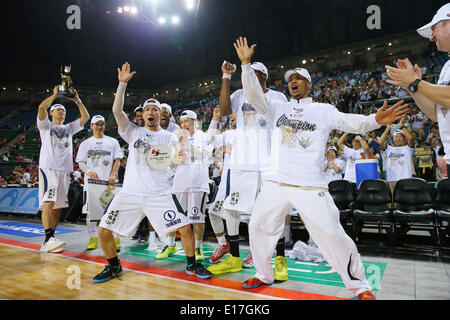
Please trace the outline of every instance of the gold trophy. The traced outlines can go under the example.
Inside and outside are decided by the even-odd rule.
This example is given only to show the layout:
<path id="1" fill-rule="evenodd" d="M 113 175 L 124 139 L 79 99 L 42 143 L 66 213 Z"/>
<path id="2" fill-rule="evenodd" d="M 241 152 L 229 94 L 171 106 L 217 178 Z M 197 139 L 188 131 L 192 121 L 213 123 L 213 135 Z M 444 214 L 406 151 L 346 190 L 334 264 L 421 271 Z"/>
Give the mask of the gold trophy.
<path id="1" fill-rule="evenodd" d="M 61 69 L 61 73 L 62 83 L 59 87 L 59 96 L 64 97 L 71 98 L 75 97 L 75 90 L 74 90 L 72 81 L 70 75 L 71 69 L 71 65 L 69 66 L 62 66 Z"/>

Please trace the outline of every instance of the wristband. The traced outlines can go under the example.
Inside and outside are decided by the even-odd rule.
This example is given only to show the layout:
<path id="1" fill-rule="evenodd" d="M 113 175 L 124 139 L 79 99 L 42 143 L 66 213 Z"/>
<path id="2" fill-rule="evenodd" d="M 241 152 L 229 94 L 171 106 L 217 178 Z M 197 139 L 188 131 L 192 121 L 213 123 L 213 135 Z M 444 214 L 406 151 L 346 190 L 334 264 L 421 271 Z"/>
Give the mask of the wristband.
<path id="1" fill-rule="evenodd" d="M 231 80 L 232 76 L 231 74 L 224 73 L 222 77 L 222 79 L 226 79 Z"/>
<path id="2" fill-rule="evenodd" d="M 77 105 L 82 103 L 81 99 L 79 99 L 75 101 L 75 105 L 76 103 Z"/>

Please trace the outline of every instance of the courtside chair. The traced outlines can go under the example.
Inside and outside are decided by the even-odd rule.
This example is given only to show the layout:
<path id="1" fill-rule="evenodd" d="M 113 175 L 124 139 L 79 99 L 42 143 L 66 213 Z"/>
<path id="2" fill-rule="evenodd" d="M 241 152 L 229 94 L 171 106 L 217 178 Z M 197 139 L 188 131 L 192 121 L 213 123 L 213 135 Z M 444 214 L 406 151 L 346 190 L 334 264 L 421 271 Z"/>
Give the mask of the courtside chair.
<path id="1" fill-rule="evenodd" d="M 364 180 L 359 187 L 353 211 L 353 234 L 355 238 L 355 242 L 359 242 L 359 236 L 364 226 L 368 227 L 367 224 L 372 226 L 376 223 L 379 234 L 381 234 L 383 229 L 387 231 L 387 241 L 389 245 L 394 245 L 394 227 L 391 207 L 392 203 L 392 194 L 389 185 L 385 180 L 380 179 Z"/>
<path id="2" fill-rule="evenodd" d="M 329 192 L 333 199 L 335 204 L 339 210 L 340 214 L 340 221 L 342 226 L 349 236 L 353 238 L 352 232 L 352 209 L 353 203 L 355 199 L 355 190 L 354 186 L 351 182 L 344 180 L 336 180 L 330 182 L 328 186 Z"/>
<path id="3" fill-rule="evenodd" d="M 398 181 L 394 189 L 393 200 L 397 205 L 397 209 L 393 211 L 394 227 L 396 240 L 399 240 L 400 223 L 407 224 L 408 228 L 406 232 L 410 230 L 424 230 L 429 231 L 433 239 L 433 243 L 437 249 L 439 245 L 438 234 L 438 228 L 435 217 L 435 211 L 433 207 L 433 193 L 428 183 L 424 179 L 418 178 L 410 178 L 408 179 L 403 179 Z"/>
<path id="4" fill-rule="evenodd" d="M 437 215 L 438 220 L 439 232 L 440 246 L 442 247 L 445 243 L 446 237 L 450 235 L 450 183 L 446 177 L 437 182 L 436 190 L 435 207 Z"/>

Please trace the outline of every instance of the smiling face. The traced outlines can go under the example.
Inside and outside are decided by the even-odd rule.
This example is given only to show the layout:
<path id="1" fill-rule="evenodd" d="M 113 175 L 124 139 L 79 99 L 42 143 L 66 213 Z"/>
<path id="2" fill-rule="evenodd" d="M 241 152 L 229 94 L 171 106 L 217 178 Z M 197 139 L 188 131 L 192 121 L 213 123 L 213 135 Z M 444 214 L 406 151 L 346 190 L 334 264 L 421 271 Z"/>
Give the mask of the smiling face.
<path id="1" fill-rule="evenodd" d="M 50 116 L 52 116 L 52 122 L 57 124 L 61 124 L 64 122 L 66 115 L 66 111 L 62 108 L 57 108 L 50 112 Z"/>
<path id="2" fill-rule="evenodd" d="M 166 129 L 168 126 L 170 122 L 170 117 L 171 117 L 170 113 L 167 109 L 163 107 L 161 113 L 160 124 L 162 128 Z"/>
<path id="3" fill-rule="evenodd" d="M 445 21 L 441 21 L 433 26 L 432 27 L 432 35 L 430 39 L 430 41 L 435 42 L 436 44 L 437 49 L 440 51 L 446 52 L 450 52 L 450 24 L 448 20 L 443 20 Z"/>
<path id="4" fill-rule="evenodd" d="M 99 138 L 103 137 L 105 128 L 105 125 L 104 121 L 98 121 L 95 123 L 90 125 L 90 127 L 93 133 L 94 137 Z"/>
<path id="5" fill-rule="evenodd" d="M 293 73 L 289 78 L 288 85 L 289 91 L 291 95 L 294 99 L 299 100 L 304 98 L 308 96 L 309 90 L 311 88 L 312 84 L 304 77 L 297 73 Z"/>
<path id="6" fill-rule="evenodd" d="M 192 135 L 194 132 L 195 127 L 194 124 L 194 120 L 189 118 L 184 118 L 180 120 L 180 127 L 183 129 L 189 131 Z"/>
<path id="7" fill-rule="evenodd" d="M 135 114 L 135 119 L 136 123 L 139 127 L 143 127 L 145 122 L 144 121 L 142 113 L 142 111 L 137 111 Z"/>
<path id="8" fill-rule="evenodd" d="M 403 134 L 397 133 L 396 135 L 395 133 L 394 140 L 393 138 L 395 146 L 399 147 L 405 145 L 405 142 L 406 140 Z"/>
<path id="9" fill-rule="evenodd" d="M 142 114 L 145 123 L 145 127 L 148 129 L 155 129 L 159 128 L 159 124 L 161 115 L 161 111 L 160 110 L 157 106 L 149 105 L 144 108 Z"/>

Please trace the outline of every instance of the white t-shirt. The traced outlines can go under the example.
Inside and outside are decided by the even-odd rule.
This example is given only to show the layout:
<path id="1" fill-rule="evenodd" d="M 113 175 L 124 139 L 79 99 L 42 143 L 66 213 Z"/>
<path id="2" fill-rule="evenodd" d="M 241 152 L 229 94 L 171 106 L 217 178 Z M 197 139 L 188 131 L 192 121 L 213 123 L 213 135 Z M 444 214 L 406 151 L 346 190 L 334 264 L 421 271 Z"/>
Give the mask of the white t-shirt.
<path id="1" fill-rule="evenodd" d="M 39 161 L 39 167 L 42 168 L 58 170 L 68 172 L 73 172 L 73 147 L 72 136 L 84 128 L 80 125 L 80 118 L 67 124 L 59 125 L 54 124 L 47 118 L 41 121 L 37 116 L 37 127 L 40 133 L 41 141 L 42 145 L 41 145 Z"/>
<path id="2" fill-rule="evenodd" d="M 236 138 L 230 158 L 230 168 L 234 169 L 258 171 L 269 167 L 270 163 L 270 144 L 273 125 L 263 114 L 259 114 L 248 101 L 242 89 L 239 89 L 230 96 L 232 113 L 236 113 Z M 269 89 L 265 96 L 269 99 L 277 101 L 288 102 L 287 98 L 283 93 Z"/>
<path id="3" fill-rule="evenodd" d="M 185 160 L 183 164 L 179 164 L 177 165 L 172 188 L 172 193 L 189 192 L 209 192 L 209 161 L 212 149 L 210 145 L 210 137 L 202 131 L 196 130 L 189 140 L 191 147 L 184 147 Z"/>
<path id="4" fill-rule="evenodd" d="M 23 175 L 23 182 L 26 183 L 30 181 L 31 177 L 29 172 L 25 172 Z"/>
<path id="5" fill-rule="evenodd" d="M 342 171 L 345 166 L 345 162 L 339 158 L 335 158 L 337 159 L 334 159 L 334 163 L 341 169 L 340 173 L 335 171 L 331 162 L 329 163 L 327 168 L 325 172 L 324 171 L 326 185 L 327 184 L 328 184 L 332 181 L 338 180 L 342 180 L 343 174 L 342 176 L 343 172 Z M 327 160 L 323 163 L 326 164 Z"/>
<path id="6" fill-rule="evenodd" d="M 439 126 L 440 135 L 442 143 L 446 152 L 444 158 L 447 164 L 450 164 L 450 109 L 439 106 L 441 105 L 436 105 L 437 117 L 438 122 Z M 445 63 L 445 64 L 442 70 L 438 81 L 438 85 L 450 86 L 450 60 Z"/>
<path id="7" fill-rule="evenodd" d="M 388 145 L 386 149 L 383 153 L 383 166 L 386 170 L 386 181 L 397 181 L 403 179 L 412 178 L 412 158 L 414 154 L 414 148 L 411 148 L 407 145 L 400 147 L 395 147 Z"/>
<path id="8" fill-rule="evenodd" d="M 345 146 L 344 147 L 343 157 L 347 160 L 346 161 L 345 175 L 343 179 L 351 182 L 356 183 L 356 173 L 355 164 L 357 160 L 359 160 L 363 159 L 364 151 L 363 147 L 356 150 L 352 148 L 347 148 L 349 147 Z"/>
<path id="9" fill-rule="evenodd" d="M 107 181 L 111 173 L 112 168 L 115 159 L 123 159 L 123 153 L 117 140 L 108 136 L 104 136 L 101 138 L 96 138 L 93 136 L 83 141 L 80 145 L 76 158 L 76 162 L 85 162 L 90 171 L 96 172 L 100 180 Z M 87 173 L 84 178 L 88 178 Z"/>
<path id="10" fill-rule="evenodd" d="M 176 129 L 180 129 L 180 126 L 173 122 L 169 122 L 168 128 L 166 130 L 170 132 L 174 132 Z"/>
<path id="11" fill-rule="evenodd" d="M 144 127 L 139 127 L 130 122 L 127 128 L 123 131 L 119 129 L 118 131 L 120 135 L 129 145 L 129 155 L 125 172 L 123 187 L 120 192 L 126 194 L 141 196 L 157 196 L 171 194 L 170 169 L 160 170 L 156 170 L 150 166 L 147 159 L 148 153 L 154 145 L 162 145 L 167 146 L 174 153 L 174 146 L 178 145 L 178 140 L 174 134 L 162 129 L 156 132 L 148 130 Z"/>

